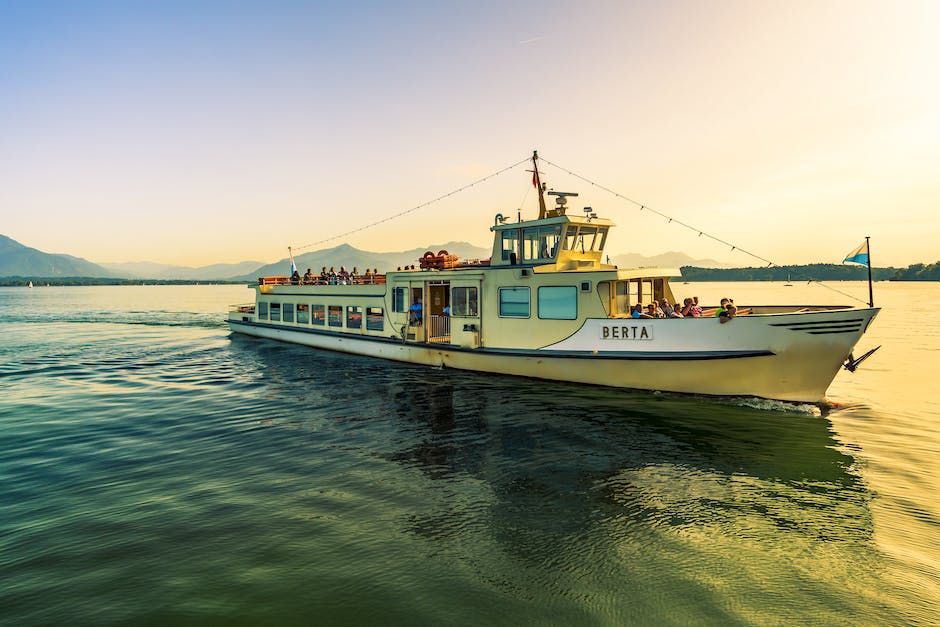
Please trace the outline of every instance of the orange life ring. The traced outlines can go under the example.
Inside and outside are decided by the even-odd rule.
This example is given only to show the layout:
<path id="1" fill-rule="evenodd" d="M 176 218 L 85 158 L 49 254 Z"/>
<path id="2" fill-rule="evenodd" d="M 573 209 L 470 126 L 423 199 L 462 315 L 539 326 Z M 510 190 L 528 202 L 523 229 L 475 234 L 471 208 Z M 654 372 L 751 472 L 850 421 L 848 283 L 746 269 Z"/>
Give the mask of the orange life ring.
<path id="1" fill-rule="evenodd" d="M 448 251 L 446 250 L 442 250 L 438 252 L 437 256 L 440 257 L 444 257 L 448 256 Z"/>
<path id="2" fill-rule="evenodd" d="M 429 260 L 435 258 L 435 256 L 433 252 L 432 251 L 428 251 L 423 255 L 423 259 Z"/>

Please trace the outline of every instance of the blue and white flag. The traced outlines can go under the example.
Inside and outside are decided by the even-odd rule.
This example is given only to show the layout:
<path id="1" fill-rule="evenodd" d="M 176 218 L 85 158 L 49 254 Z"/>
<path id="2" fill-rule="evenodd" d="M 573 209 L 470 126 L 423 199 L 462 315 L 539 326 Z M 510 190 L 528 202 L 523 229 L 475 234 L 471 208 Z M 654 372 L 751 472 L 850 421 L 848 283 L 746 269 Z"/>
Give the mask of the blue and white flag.
<path id="1" fill-rule="evenodd" d="M 868 241 L 867 240 L 852 252 L 844 259 L 843 263 L 853 263 L 861 265 L 870 265 Z"/>
<path id="2" fill-rule="evenodd" d="M 291 247 L 288 247 L 290 263 L 290 276 L 294 276 L 292 275 L 297 272 L 297 268 L 293 257 Z"/>

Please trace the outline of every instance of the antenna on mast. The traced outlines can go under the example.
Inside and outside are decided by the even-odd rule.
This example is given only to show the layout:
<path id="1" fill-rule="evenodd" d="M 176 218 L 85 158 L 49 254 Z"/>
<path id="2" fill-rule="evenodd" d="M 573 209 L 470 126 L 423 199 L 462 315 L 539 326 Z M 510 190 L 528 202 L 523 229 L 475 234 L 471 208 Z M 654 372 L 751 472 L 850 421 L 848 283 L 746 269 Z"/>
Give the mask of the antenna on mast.
<path id="1" fill-rule="evenodd" d="M 537 188 L 539 196 L 539 219 L 544 219 L 546 216 L 546 208 L 544 196 L 544 188 L 540 178 L 537 162 L 538 158 L 537 150 L 534 150 L 532 158 L 533 166 L 533 185 Z"/>

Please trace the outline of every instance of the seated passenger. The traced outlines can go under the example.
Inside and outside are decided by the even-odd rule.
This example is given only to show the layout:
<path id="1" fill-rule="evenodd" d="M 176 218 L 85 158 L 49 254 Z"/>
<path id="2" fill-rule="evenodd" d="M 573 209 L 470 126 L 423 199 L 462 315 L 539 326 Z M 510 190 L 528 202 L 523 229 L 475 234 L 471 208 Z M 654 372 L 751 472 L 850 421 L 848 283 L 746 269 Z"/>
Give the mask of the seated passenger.
<path id="1" fill-rule="evenodd" d="M 337 274 L 334 267 L 330 267 L 329 272 L 328 283 L 331 285 L 337 285 Z"/>
<path id="2" fill-rule="evenodd" d="M 420 297 L 417 297 L 414 303 L 411 305 L 409 310 L 411 315 L 412 325 L 419 325 L 422 323 L 423 311 L 421 299 Z"/>
<path id="3" fill-rule="evenodd" d="M 661 299 L 658 304 L 661 310 L 665 317 L 673 317 L 674 310 L 672 306 L 668 302 L 666 299 Z"/>
<path id="4" fill-rule="evenodd" d="M 682 318 L 685 316 L 681 313 L 682 307 L 678 302 L 673 305 L 671 309 L 671 313 L 667 314 L 669 318 Z"/>
<path id="5" fill-rule="evenodd" d="M 652 318 L 648 314 L 644 313 L 642 304 L 637 303 L 633 308 L 631 313 L 631 317 L 635 319 L 644 318 Z"/>
<path id="6" fill-rule="evenodd" d="M 312 284 L 314 281 L 314 277 L 312 273 L 312 269 L 309 267 L 303 277 L 303 284 Z"/>
<path id="7" fill-rule="evenodd" d="M 736 316 L 737 309 L 733 302 L 729 302 L 725 307 L 719 314 L 719 321 L 723 324 L 729 321 Z"/>
<path id="8" fill-rule="evenodd" d="M 727 304 L 731 302 L 729 298 L 722 298 L 720 302 L 720 306 L 716 309 L 715 316 L 717 317 L 721 316 L 723 311 L 725 311 Z"/>
<path id="9" fill-rule="evenodd" d="M 650 318 L 664 318 L 665 316 L 657 303 L 654 301 L 647 305 L 647 310 L 646 312 Z"/>
<path id="10" fill-rule="evenodd" d="M 300 272 L 295 269 L 292 274 L 290 278 L 290 283 L 293 285 L 298 285 L 300 282 L 300 277 L 299 273 Z"/>
<path id="11" fill-rule="evenodd" d="M 326 267 L 324 266 L 320 274 L 319 279 L 320 284 L 325 285 L 329 283 L 329 274 Z"/>

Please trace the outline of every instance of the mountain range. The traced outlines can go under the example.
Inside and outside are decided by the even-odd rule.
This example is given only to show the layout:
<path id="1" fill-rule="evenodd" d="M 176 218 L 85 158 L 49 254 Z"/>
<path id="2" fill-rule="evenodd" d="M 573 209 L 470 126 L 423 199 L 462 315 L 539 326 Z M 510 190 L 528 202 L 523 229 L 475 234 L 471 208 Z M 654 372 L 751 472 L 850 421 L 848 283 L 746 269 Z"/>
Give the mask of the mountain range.
<path id="1" fill-rule="evenodd" d="M 269 264 L 256 261 L 248 261 L 193 267 L 147 262 L 95 263 L 71 255 L 46 253 L 26 246 L 0 234 L 0 277 L 19 277 L 42 278 L 69 277 L 204 281 L 213 280 L 254 281 L 258 276 L 289 275 L 290 262 L 287 257 Z M 443 249 L 464 259 L 484 259 L 490 256 L 492 250 L 463 242 L 452 241 L 398 252 L 377 252 L 361 250 L 346 244 L 294 256 L 295 263 L 301 274 L 309 267 L 317 274 L 322 267 L 356 267 L 362 272 L 367 268 L 378 268 L 381 272 L 416 263 L 426 251 L 439 252 Z M 635 253 L 611 256 L 609 261 L 621 267 L 647 267 L 656 266 L 677 267 L 691 265 L 714 268 L 728 266 L 713 260 L 696 260 L 680 252 L 670 252 L 652 257 L 646 257 Z"/>

